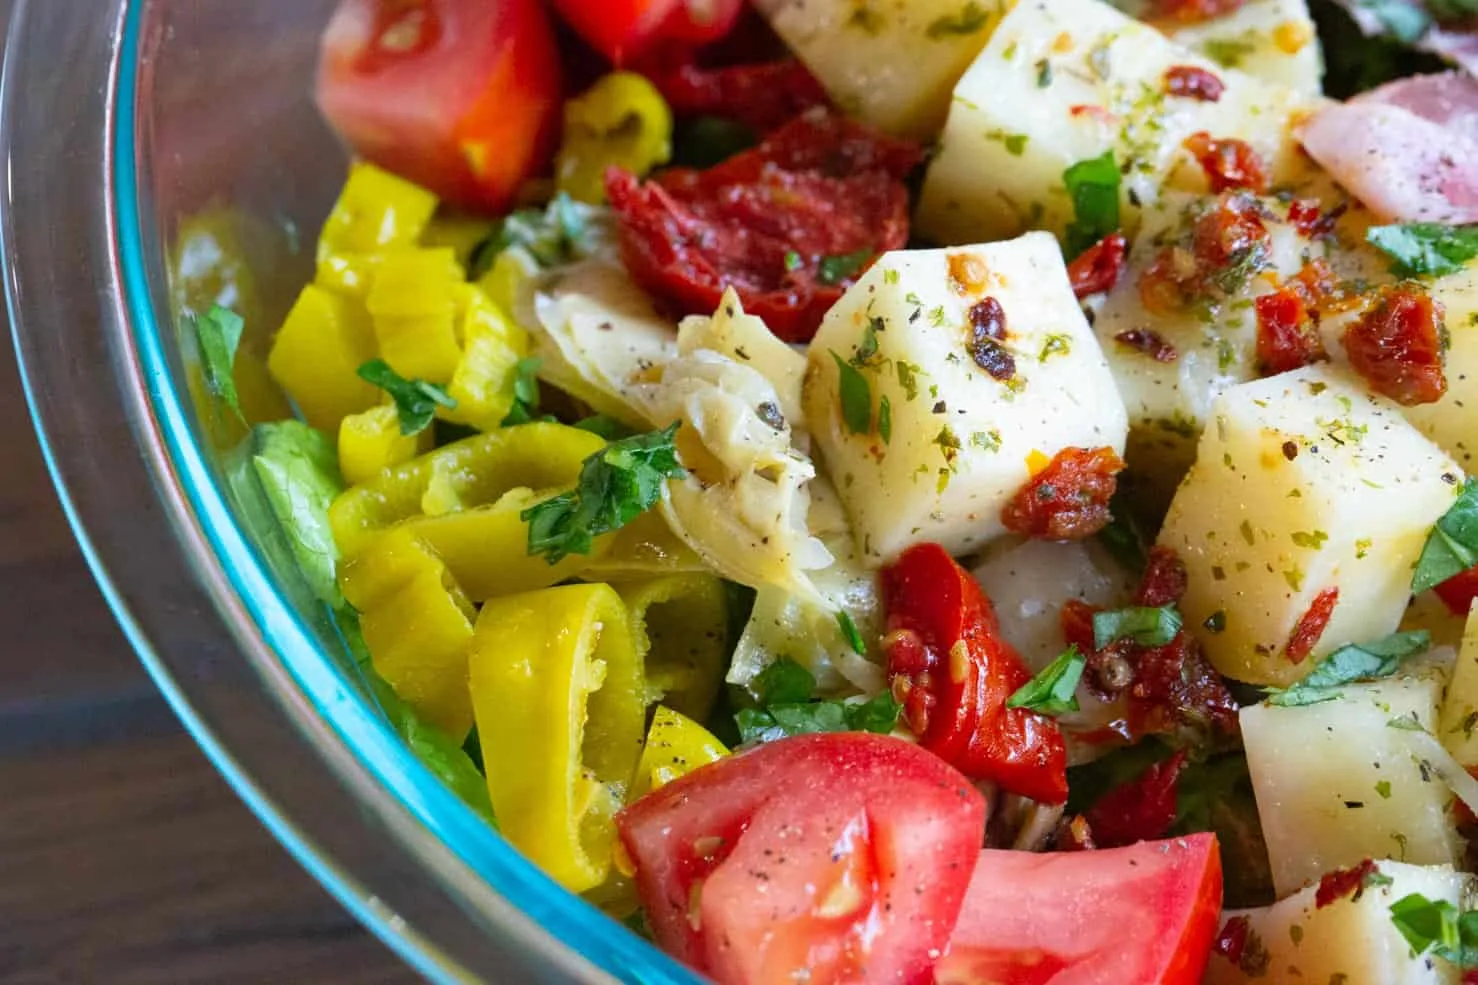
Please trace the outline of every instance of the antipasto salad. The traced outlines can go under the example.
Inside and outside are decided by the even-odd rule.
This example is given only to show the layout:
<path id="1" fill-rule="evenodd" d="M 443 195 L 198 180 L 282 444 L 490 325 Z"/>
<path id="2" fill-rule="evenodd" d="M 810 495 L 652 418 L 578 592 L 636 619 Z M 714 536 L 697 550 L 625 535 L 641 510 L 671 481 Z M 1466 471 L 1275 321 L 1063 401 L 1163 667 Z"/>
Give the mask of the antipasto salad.
<path id="1" fill-rule="evenodd" d="M 1478 119 L 1478 5 L 1466 0 L 1307 5 L 1305 0 L 685 0 L 344 0 L 323 35 L 317 104 L 354 154 L 341 195 L 316 240 L 316 272 L 259 354 L 244 345 L 230 277 L 206 263 L 184 273 L 222 289 L 185 314 L 205 391 L 250 427 L 243 451 L 310 589 L 332 612 L 391 720 L 426 763 L 540 869 L 722 985 L 1091 985 L 1275 982 L 1411 985 L 1478 981 L 1478 893 L 1468 850 L 1478 798 L 1478 622 L 1464 640 L 1478 567 Z"/>

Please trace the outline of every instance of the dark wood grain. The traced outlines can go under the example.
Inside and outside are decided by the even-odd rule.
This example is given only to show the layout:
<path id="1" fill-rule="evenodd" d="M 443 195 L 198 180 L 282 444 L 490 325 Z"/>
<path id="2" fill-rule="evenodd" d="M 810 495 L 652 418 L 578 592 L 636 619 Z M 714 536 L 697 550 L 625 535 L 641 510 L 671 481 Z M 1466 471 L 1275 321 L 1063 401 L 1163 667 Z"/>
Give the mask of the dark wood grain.
<path id="1" fill-rule="evenodd" d="M 121 636 L 71 539 L 32 438 L 9 345 L 0 340 L 0 810 L 0 983 L 182 984 L 187 983 L 410 983 L 416 977 L 307 877 L 247 812 L 171 718 Z"/>

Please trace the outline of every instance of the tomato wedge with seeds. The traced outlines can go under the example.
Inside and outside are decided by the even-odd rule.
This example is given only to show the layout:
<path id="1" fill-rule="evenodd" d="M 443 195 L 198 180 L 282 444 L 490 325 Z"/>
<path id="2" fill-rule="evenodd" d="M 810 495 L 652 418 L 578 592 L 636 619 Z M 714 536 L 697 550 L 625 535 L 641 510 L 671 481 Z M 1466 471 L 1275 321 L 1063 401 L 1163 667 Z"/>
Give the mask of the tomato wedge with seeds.
<path id="1" fill-rule="evenodd" d="M 554 5 L 563 19 L 588 43 L 617 66 L 625 65 L 662 43 L 696 47 L 719 41 L 732 30 L 744 7 L 742 0 L 554 0 Z"/>
<path id="2" fill-rule="evenodd" d="M 982 985 L 1198 985 L 1202 979 L 1221 915 L 1222 885 L 1219 847 L 1214 834 L 1201 834 L 1113 849 L 1047 854 L 982 850 L 947 954 L 935 966 L 934 985 Z"/>
<path id="3" fill-rule="evenodd" d="M 656 940 L 670 953 L 725 985 L 762 985 L 803 980 L 812 985 L 924 985 L 954 926 L 984 834 L 986 800 L 964 777 L 927 751 L 903 740 L 864 733 L 831 733 L 783 739 L 703 767 L 636 802 L 616 816 L 617 829 L 634 864 L 638 891 Z"/>
<path id="4" fill-rule="evenodd" d="M 545 165 L 557 140 L 562 101 L 560 62 L 551 24 L 540 0 L 342 0 L 323 36 L 315 97 L 323 114 L 356 154 L 425 187 L 455 205 L 495 212 L 507 210 L 521 184 Z"/>

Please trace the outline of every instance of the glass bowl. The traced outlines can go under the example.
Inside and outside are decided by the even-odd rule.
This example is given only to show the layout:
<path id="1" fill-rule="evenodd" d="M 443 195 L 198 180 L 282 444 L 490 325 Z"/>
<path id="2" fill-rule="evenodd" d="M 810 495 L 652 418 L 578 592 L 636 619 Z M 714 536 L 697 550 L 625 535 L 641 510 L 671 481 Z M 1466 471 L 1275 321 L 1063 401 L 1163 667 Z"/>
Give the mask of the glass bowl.
<path id="1" fill-rule="evenodd" d="M 208 228 L 205 245 L 233 236 L 254 282 L 241 302 L 248 326 L 239 358 L 256 359 L 311 266 L 311 241 L 342 182 L 347 161 L 309 101 L 317 38 L 334 0 L 109 0 L 88 4 L 19 0 L 13 12 L 0 95 L 4 277 L 15 340 L 34 419 L 65 509 L 114 614 L 175 711 L 228 781 L 284 846 L 358 918 L 425 976 L 437 981 L 695 983 L 695 976 L 538 872 L 444 786 L 402 744 L 359 679 L 347 649 L 282 549 L 281 534 L 264 523 L 261 489 L 239 478 L 241 426 L 202 402 L 198 360 L 178 328 L 179 291 L 195 257 L 175 249 L 186 229 Z"/>

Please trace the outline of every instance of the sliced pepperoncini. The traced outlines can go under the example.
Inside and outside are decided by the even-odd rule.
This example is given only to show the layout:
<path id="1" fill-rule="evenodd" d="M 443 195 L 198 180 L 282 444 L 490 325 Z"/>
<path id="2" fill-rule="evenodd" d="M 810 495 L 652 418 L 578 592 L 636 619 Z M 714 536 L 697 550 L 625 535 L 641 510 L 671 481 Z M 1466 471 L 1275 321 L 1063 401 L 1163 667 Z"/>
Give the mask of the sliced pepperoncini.
<path id="1" fill-rule="evenodd" d="M 618 166 L 640 177 L 670 159 L 673 122 L 671 111 L 658 90 L 646 79 L 634 73 L 618 72 L 606 75 L 582 95 L 565 103 L 563 140 L 556 162 L 557 188 L 579 201 L 597 205 L 605 201 L 604 174 L 609 167 Z"/>
<path id="2" fill-rule="evenodd" d="M 372 321 L 379 354 L 398 374 L 443 385 L 451 379 L 462 357 L 461 341 L 458 337 L 458 303 L 466 277 L 450 248 L 399 250 L 382 254 L 365 302 Z"/>
<path id="3" fill-rule="evenodd" d="M 653 510 L 642 514 L 614 534 L 610 548 L 601 558 L 595 560 L 581 572 L 586 580 L 619 583 L 644 580 L 663 575 L 706 573 L 711 570 L 689 546 L 674 534 L 659 510 Z"/>
<path id="4" fill-rule="evenodd" d="M 457 407 L 440 409 L 438 414 L 448 420 L 486 431 L 497 429 L 511 409 L 515 398 L 514 388 L 518 361 L 529 354 L 530 342 L 528 334 L 499 308 L 479 286 L 463 284 L 458 293 L 460 316 L 459 332 L 463 345 L 462 354 L 452 374 L 447 390 Z"/>
<path id="5" fill-rule="evenodd" d="M 615 841 L 613 817 L 623 802 L 642 749 L 645 688 L 624 605 L 609 585 L 590 584 L 561 586 L 492 600 L 485 605 L 476 624 L 469 665 L 472 699 L 491 801 L 502 831 L 510 842 L 566 888 L 579 893 L 603 884 L 610 872 Z"/>
<path id="6" fill-rule="evenodd" d="M 554 565 L 527 553 L 528 526 L 519 514 L 533 504 L 576 484 L 584 460 L 606 445 L 601 437 L 562 424 L 539 422 L 498 430 L 459 441 L 381 473 L 341 494 L 330 507 L 329 519 L 338 548 L 348 558 L 366 550 L 383 531 L 400 526 L 422 538 L 445 563 L 454 578 L 474 601 L 565 581 L 610 547 L 610 538 L 597 538 L 590 557 L 572 556 Z"/>
<path id="7" fill-rule="evenodd" d="M 342 191 L 320 234 L 317 249 L 317 282 L 321 285 L 362 299 L 369 289 L 378 254 L 390 248 L 414 246 L 426 229 L 439 202 L 434 194 L 383 169 L 363 162 L 352 165 Z"/>
<path id="8" fill-rule="evenodd" d="M 696 721 L 666 706 L 658 706 L 652 719 L 628 800 L 633 801 L 703 766 L 717 761 L 730 753 L 729 749 Z"/>
<path id="9" fill-rule="evenodd" d="M 376 670 L 417 714 L 459 742 L 467 736 L 472 724 L 472 706 L 467 684 L 468 653 L 472 642 L 475 610 L 444 564 L 425 543 L 403 528 L 378 539 L 372 548 L 343 564 L 338 581 L 346 600 L 359 611 L 361 631 Z"/>
<path id="10" fill-rule="evenodd" d="M 365 411 L 347 416 L 341 421 L 338 434 L 338 462 L 344 480 L 351 485 L 366 482 L 386 468 L 403 464 L 430 449 L 433 435 L 429 429 L 414 435 L 402 435 L 398 411 L 393 404 L 383 404 Z"/>
<path id="11" fill-rule="evenodd" d="M 651 701 L 658 701 L 700 722 L 708 717 L 727 665 L 727 602 L 722 581 L 707 573 L 663 577 L 619 586 L 620 594 L 629 611 L 636 648 L 642 659 Z"/>
<path id="12" fill-rule="evenodd" d="M 378 389 L 357 375 L 358 368 L 376 355 L 376 343 L 370 320 L 361 302 L 314 285 L 305 286 L 277 334 L 268 359 L 268 369 L 314 427 L 334 434 L 343 417 L 375 406 L 383 396 Z"/>

